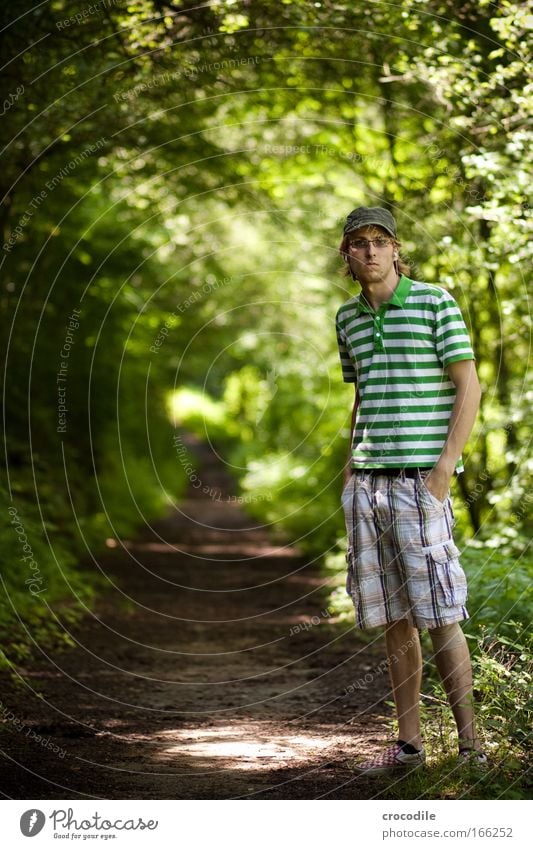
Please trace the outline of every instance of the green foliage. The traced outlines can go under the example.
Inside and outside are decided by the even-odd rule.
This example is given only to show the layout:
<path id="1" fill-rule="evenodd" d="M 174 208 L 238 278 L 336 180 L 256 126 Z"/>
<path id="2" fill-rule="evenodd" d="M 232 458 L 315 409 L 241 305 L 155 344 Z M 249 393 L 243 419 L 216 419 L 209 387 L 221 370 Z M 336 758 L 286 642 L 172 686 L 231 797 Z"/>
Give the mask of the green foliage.
<path id="1" fill-rule="evenodd" d="M 515 629 L 516 639 L 479 640 L 478 649 L 473 656 L 473 666 L 478 736 L 489 758 L 489 767 L 486 771 L 471 769 L 462 777 L 449 759 L 450 742 L 455 736 L 451 714 L 442 686 L 436 679 L 434 671 L 430 677 L 431 695 L 423 699 L 423 714 L 424 734 L 432 758 L 438 762 L 442 785 L 438 786 L 438 775 L 432 775 L 431 782 L 438 794 L 432 798 L 446 797 L 451 778 L 456 798 L 478 798 L 493 797 L 497 790 L 500 798 L 524 798 L 522 787 L 524 775 L 530 766 L 530 739 L 533 708 L 531 693 L 533 670 L 533 646 L 531 637 L 520 624 L 515 622 L 509 624 Z M 469 788 L 467 783 L 471 783 L 475 773 L 475 789 Z M 423 795 L 428 795 L 427 786 Z"/>
<path id="2" fill-rule="evenodd" d="M 226 411 L 221 403 L 212 398 L 205 392 L 201 392 L 193 387 L 184 387 L 171 392 L 167 399 L 167 410 L 176 430 L 183 429 L 201 439 L 217 440 L 226 438 L 231 425 L 226 416 Z"/>
<path id="3" fill-rule="evenodd" d="M 488 738 L 488 744 L 493 748 L 498 748 L 498 753 L 501 757 L 510 760 L 514 755 L 526 757 L 530 749 L 531 730 L 533 719 L 532 687 L 533 679 L 533 638 L 524 626 L 517 622 L 508 623 L 514 630 L 516 636 L 512 639 L 503 638 L 488 640 L 484 640 L 474 661 L 474 671 L 477 691 L 479 691 L 479 704 L 478 711 L 480 724 Z"/>
<path id="4" fill-rule="evenodd" d="M 69 628 L 90 605 L 97 587 L 102 587 L 102 582 L 88 570 L 79 571 L 76 567 L 76 553 L 56 524 L 50 521 L 43 522 L 38 508 L 25 499 L 16 497 L 12 502 L 3 488 L 0 493 L 0 502 L 3 515 L 9 517 L 1 532 L 2 558 L 2 592 L 0 600 L 0 644 L 4 647 L 0 654 L 0 668 L 27 659 L 37 646 L 44 648 L 52 643 L 66 645 L 72 644 L 68 632 Z"/>
<path id="5" fill-rule="evenodd" d="M 461 562 L 467 574 L 469 591 L 468 607 L 471 617 L 467 626 L 468 633 L 475 634 L 483 627 L 488 634 L 508 638 L 516 637 L 514 621 L 526 622 L 530 621 L 533 604 L 533 592 L 531 579 L 533 575 L 533 560 L 527 546 L 520 555 L 514 555 L 491 546 L 474 547 L 471 543 L 462 550 Z"/>

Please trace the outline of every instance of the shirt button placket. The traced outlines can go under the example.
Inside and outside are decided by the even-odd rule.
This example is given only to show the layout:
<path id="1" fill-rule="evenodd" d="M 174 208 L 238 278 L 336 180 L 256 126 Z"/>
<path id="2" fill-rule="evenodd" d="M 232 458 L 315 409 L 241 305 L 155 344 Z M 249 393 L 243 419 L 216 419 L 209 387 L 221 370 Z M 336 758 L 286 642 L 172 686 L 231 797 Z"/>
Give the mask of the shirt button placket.
<path id="1" fill-rule="evenodd" d="M 383 315 L 377 315 L 374 322 L 374 350 L 381 352 L 385 351 L 384 350 L 383 341 Z"/>

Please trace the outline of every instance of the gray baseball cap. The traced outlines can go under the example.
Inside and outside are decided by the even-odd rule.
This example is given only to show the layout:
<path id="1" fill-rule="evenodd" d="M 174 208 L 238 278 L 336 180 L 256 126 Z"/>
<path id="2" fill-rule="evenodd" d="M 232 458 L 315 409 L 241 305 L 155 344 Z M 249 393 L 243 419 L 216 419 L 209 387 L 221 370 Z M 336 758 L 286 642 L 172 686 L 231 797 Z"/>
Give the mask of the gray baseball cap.
<path id="1" fill-rule="evenodd" d="M 386 230 L 393 238 L 396 238 L 396 223 L 394 217 L 387 209 L 379 207 L 360 207 L 353 210 L 347 217 L 343 231 L 344 235 L 366 226 L 373 225 L 379 226 Z"/>

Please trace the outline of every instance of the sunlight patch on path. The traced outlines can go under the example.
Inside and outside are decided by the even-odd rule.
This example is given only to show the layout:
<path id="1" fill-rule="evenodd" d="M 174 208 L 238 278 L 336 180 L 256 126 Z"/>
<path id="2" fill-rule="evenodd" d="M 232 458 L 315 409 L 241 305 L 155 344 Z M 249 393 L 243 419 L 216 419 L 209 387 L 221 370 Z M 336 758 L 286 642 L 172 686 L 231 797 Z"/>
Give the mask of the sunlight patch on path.
<path id="1" fill-rule="evenodd" d="M 235 726 L 229 726 L 211 730 L 202 729 L 198 730 L 187 729 L 167 731 L 164 736 L 172 737 L 172 746 L 159 752 L 159 758 L 166 760 L 170 757 L 176 757 L 180 760 L 185 759 L 190 762 L 197 759 L 204 769 L 209 761 L 214 768 L 228 768 L 242 770 L 267 768 L 272 769 L 273 765 L 286 766 L 289 761 L 293 766 L 295 762 L 306 762 L 331 747 L 334 741 L 331 737 L 321 737 L 302 734 L 287 734 L 279 733 L 269 734 L 267 739 L 261 738 L 253 728 L 248 734 L 243 734 L 243 729 Z"/>

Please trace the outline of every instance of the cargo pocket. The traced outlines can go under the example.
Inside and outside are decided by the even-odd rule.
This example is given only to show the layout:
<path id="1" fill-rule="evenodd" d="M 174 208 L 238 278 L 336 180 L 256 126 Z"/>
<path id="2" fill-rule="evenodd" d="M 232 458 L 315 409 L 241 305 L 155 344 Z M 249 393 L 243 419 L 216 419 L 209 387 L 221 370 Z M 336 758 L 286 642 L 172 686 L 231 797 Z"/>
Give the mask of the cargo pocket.
<path id="1" fill-rule="evenodd" d="M 465 604 L 467 596 L 467 585 L 466 576 L 459 562 L 459 552 L 454 543 L 449 542 L 433 547 L 426 551 L 434 564 L 437 581 L 446 607 L 461 606 Z"/>

